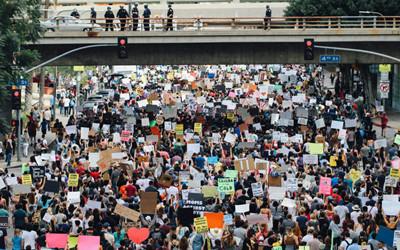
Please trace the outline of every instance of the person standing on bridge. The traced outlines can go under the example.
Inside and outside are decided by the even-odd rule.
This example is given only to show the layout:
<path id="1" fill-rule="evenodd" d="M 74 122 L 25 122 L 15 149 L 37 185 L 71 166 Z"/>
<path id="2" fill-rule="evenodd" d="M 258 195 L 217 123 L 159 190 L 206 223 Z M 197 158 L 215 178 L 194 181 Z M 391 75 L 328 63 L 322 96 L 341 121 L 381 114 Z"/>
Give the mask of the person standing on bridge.
<path id="1" fill-rule="evenodd" d="M 115 18 L 114 14 L 111 10 L 111 7 L 109 6 L 108 5 L 107 10 L 105 13 L 104 18 L 107 18 L 106 22 L 106 26 L 105 31 L 108 31 L 109 27 L 112 32 L 113 30 L 113 20 L 111 20 Z"/>
<path id="2" fill-rule="evenodd" d="M 139 19 L 139 15 L 138 4 L 139 3 L 135 2 L 134 7 L 132 10 L 132 31 L 137 31 L 138 23 Z"/>
<path id="3" fill-rule="evenodd" d="M 170 4 L 168 4 L 168 8 L 167 17 L 168 17 L 167 22 L 167 26 L 166 31 L 171 30 L 172 32 L 173 28 L 172 24 L 173 16 L 173 12 L 172 5 Z"/>
<path id="4" fill-rule="evenodd" d="M 266 5 L 266 12 L 264 22 L 264 30 L 267 30 L 271 20 L 272 12 L 269 5 Z"/>
<path id="5" fill-rule="evenodd" d="M 145 9 L 143 15 L 144 19 L 143 23 L 144 21 L 144 30 L 146 31 L 150 31 L 149 23 L 149 19 L 151 15 L 151 13 L 150 9 L 149 9 L 147 4 L 145 4 L 144 7 Z"/>
<path id="6" fill-rule="evenodd" d="M 72 10 L 74 11 L 69 15 L 76 18 L 78 18 L 76 19 L 80 18 L 80 14 L 78 12 L 76 8 Z"/>
<path id="7" fill-rule="evenodd" d="M 120 18 L 121 30 L 122 31 L 126 30 L 125 29 L 126 22 L 126 18 L 129 18 L 129 13 L 125 10 L 123 4 L 122 6 L 121 4 L 120 9 L 117 13 L 117 18 Z"/>
<path id="8" fill-rule="evenodd" d="M 95 10 L 94 11 L 94 7 L 91 7 L 90 17 L 91 19 L 90 23 L 93 24 L 97 23 L 96 22 L 97 14 Z"/>

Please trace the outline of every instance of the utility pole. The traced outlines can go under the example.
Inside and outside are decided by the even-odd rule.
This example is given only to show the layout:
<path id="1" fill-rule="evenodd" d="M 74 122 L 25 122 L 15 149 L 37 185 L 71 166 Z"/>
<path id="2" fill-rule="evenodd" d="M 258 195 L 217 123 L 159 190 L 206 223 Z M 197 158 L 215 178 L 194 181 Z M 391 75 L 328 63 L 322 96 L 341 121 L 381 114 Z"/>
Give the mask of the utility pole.
<path id="1" fill-rule="evenodd" d="M 45 7 L 44 18 L 46 18 L 47 20 L 48 16 L 48 9 L 50 4 L 50 0 L 45 0 Z"/>
<path id="2" fill-rule="evenodd" d="M 56 118 L 56 104 L 57 98 L 56 94 L 58 83 L 58 77 L 57 66 L 55 66 L 55 71 L 53 87 L 53 106 L 52 108 L 53 112 L 52 117 L 54 122 Z"/>

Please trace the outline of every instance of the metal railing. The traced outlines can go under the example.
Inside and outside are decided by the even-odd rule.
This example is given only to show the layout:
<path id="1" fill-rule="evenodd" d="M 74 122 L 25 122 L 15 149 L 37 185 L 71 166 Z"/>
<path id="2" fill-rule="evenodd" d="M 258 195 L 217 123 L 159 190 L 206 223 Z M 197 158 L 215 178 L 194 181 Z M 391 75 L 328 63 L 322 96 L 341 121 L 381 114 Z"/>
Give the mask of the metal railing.
<path id="1" fill-rule="evenodd" d="M 400 28 L 400 16 L 387 16 L 383 17 L 379 16 L 322 16 L 318 17 L 274 17 L 270 18 L 260 17 L 241 17 L 209 18 L 198 17 L 190 18 L 173 18 L 173 30 L 216 30 L 220 29 L 224 30 L 247 29 L 290 29 L 294 30 L 301 29 L 390 29 L 396 29 Z M 134 20 L 138 22 L 138 31 L 144 31 L 147 23 L 150 31 L 161 31 L 167 29 L 168 18 L 160 17 L 154 18 L 139 18 L 133 19 L 131 18 L 116 19 L 98 18 L 94 19 L 86 18 L 77 19 L 75 23 L 68 19 L 58 18 L 53 21 L 54 27 L 43 26 L 47 29 L 55 31 L 60 30 L 64 31 L 73 30 L 74 25 L 82 25 L 87 24 L 86 28 L 82 28 L 83 31 L 100 31 L 106 29 L 106 21 L 111 22 L 112 27 L 118 31 L 121 27 L 121 20 L 126 22 L 125 30 L 131 30 L 134 24 Z M 45 18 L 40 21 L 46 21 Z"/>

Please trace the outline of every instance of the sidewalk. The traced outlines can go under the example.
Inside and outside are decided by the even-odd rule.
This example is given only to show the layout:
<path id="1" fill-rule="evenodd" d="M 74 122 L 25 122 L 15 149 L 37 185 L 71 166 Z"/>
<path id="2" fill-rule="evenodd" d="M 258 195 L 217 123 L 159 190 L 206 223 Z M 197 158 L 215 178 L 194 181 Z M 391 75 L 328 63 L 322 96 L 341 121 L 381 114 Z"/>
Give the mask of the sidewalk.
<path id="1" fill-rule="evenodd" d="M 24 157 L 23 154 L 23 148 L 21 144 L 21 161 L 17 161 L 17 150 L 15 151 L 15 155 L 12 155 L 11 160 L 11 166 L 8 167 L 6 161 L 5 163 L 5 158 L 4 160 L 0 160 L 0 168 L 6 169 L 7 168 L 12 168 L 21 167 L 22 163 L 27 163 L 32 155 L 33 155 L 34 147 L 30 145 L 28 149 L 28 157 Z M 56 134 L 49 131 L 48 130 L 45 137 L 47 141 L 50 146 L 56 139 Z M 56 112 L 56 119 L 59 119 L 62 123 L 64 127 L 67 123 L 69 116 L 60 115 L 59 113 L 59 109 L 57 109 Z M 41 130 L 40 129 L 37 133 L 36 139 L 41 138 L 42 134 Z M 44 107 L 49 106 L 49 103 L 45 103 Z"/>

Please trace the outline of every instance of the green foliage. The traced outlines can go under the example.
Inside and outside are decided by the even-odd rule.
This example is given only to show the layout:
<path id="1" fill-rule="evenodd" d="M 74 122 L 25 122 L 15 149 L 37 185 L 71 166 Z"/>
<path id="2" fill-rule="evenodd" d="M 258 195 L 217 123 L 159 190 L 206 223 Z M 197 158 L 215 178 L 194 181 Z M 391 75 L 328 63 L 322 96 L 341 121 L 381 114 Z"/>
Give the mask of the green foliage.
<path id="1" fill-rule="evenodd" d="M 285 16 L 359 16 L 359 11 L 372 11 L 381 13 L 386 16 L 396 16 L 400 15 L 400 5 L 398 0 L 354 0 L 350 1 L 346 0 L 321 0 L 317 1 L 313 0 L 289 0 L 289 5 L 285 12 Z"/>
<path id="2" fill-rule="evenodd" d="M 12 66 L 13 66 L 14 53 L 18 52 L 15 66 L 18 68 L 27 68 L 39 60 L 39 53 L 26 48 L 26 43 L 35 43 L 41 38 L 43 31 L 40 25 L 39 19 L 41 15 L 39 9 L 39 0 L 0 0 L 0 78 L 0 104 L 2 108 L 9 100 L 9 92 L 7 88 L 9 80 L 13 80 L 22 77 L 28 78 L 28 76 L 18 70 L 13 70 Z M 5 122 L 4 120 L 0 120 L 0 133 L 7 132 L 9 122 Z"/>

